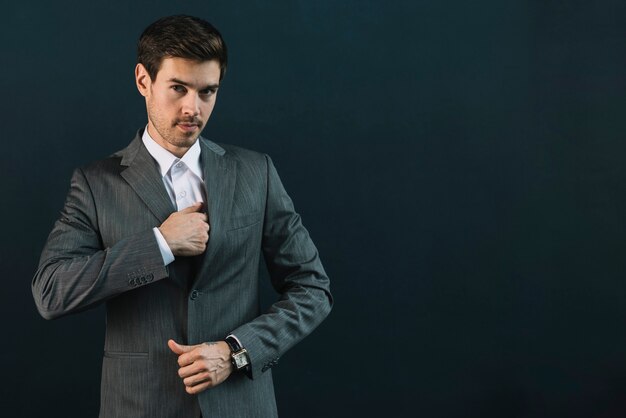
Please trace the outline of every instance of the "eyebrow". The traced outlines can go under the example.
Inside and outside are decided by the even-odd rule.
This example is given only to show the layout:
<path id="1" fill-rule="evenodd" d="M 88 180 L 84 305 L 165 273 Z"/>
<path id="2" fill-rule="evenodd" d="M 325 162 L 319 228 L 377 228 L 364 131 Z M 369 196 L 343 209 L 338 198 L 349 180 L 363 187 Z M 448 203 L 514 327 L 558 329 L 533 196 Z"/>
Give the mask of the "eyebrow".
<path id="1" fill-rule="evenodd" d="M 180 80 L 176 78 L 171 78 L 167 81 L 170 82 L 174 82 L 172 83 L 180 84 L 187 87 L 193 87 L 190 83 Z M 200 89 L 200 90 L 215 89 L 219 88 L 219 84 L 210 84 Z"/>

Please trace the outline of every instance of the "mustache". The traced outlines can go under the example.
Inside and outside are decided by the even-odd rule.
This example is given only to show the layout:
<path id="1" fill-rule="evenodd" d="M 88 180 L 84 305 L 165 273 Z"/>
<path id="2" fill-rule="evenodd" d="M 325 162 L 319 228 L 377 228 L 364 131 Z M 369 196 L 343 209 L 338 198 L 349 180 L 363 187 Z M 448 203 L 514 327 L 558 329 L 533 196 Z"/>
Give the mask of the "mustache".
<path id="1" fill-rule="evenodd" d="M 196 118 L 184 118 L 182 119 L 177 119 L 174 121 L 174 125 L 181 124 L 194 124 L 200 126 L 202 126 L 202 122 L 200 119 Z"/>

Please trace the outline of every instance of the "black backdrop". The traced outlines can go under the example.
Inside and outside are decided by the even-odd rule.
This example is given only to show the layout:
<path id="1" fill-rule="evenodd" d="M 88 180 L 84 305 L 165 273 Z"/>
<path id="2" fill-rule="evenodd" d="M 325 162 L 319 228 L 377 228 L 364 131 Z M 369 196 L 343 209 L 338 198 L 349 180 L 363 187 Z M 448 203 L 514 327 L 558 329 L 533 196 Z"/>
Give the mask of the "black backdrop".
<path id="1" fill-rule="evenodd" d="M 3 46 L 1 75 L 2 156 L 1 347 L 3 417 L 88 417 L 97 415 L 104 322 L 102 308 L 48 323 L 37 315 L 29 285 L 45 238 L 61 208 L 73 168 L 121 149 L 145 122 L 145 109 L 132 81 L 136 41 L 143 27 L 164 14 L 187 13 L 207 18 L 221 30 L 230 48 L 230 66 L 205 136 L 269 153 L 319 249 L 330 277 L 337 305 L 328 320 L 303 342 L 284 356 L 274 373 L 280 413 L 284 417 L 404 416 L 437 417 L 623 417 L 626 413 L 625 272 L 626 146 L 621 138 L 626 124 L 626 3 L 622 1 L 272 1 L 184 1 L 97 1 L 16 2 L 1 7 L 0 32 Z M 271 290 L 265 289 L 265 304 L 272 298 Z"/>

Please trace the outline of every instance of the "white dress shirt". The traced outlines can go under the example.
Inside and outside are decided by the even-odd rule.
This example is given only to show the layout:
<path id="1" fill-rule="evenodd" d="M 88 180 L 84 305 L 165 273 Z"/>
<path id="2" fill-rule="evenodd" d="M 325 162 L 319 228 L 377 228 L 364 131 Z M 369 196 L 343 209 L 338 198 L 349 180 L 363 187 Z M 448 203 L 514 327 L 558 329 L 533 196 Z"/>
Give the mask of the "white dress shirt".
<path id="1" fill-rule="evenodd" d="M 149 153 L 158 163 L 163 182 L 173 204 L 179 211 L 199 202 L 206 204 L 206 197 L 200 158 L 201 150 L 198 139 L 180 159 L 162 147 L 150 136 L 146 127 L 142 136 L 142 140 Z M 153 229 L 165 265 L 171 264 L 175 258 L 167 243 L 158 228 Z"/>

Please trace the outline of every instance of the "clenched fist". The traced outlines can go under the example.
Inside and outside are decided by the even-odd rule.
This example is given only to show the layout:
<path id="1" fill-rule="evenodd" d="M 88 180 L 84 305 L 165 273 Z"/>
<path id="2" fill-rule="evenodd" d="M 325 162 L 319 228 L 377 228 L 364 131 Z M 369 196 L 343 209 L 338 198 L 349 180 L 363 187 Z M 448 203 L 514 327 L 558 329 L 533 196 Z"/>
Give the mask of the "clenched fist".
<path id="1" fill-rule="evenodd" d="M 230 361 L 230 349 L 225 341 L 204 343 L 196 345 L 184 345 L 176 343 L 174 340 L 168 340 L 168 347 L 178 356 L 179 376 L 185 386 L 185 390 L 190 394 L 196 394 L 218 385 L 228 378 L 233 371 L 233 367 Z"/>
<path id="2" fill-rule="evenodd" d="M 209 229 L 208 218 L 206 214 L 201 212 L 203 204 L 199 202 L 180 211 L 172 213 L 159 228 L 159 230 L 163 236 L 171 250 L 174 256 L 193 256 L 198 255 L 204 252 L 209 238 Z"/>

